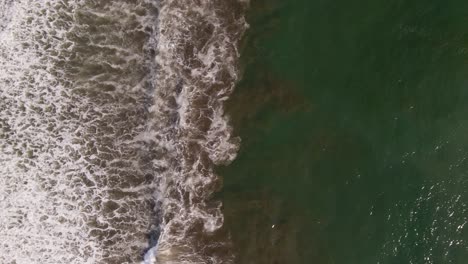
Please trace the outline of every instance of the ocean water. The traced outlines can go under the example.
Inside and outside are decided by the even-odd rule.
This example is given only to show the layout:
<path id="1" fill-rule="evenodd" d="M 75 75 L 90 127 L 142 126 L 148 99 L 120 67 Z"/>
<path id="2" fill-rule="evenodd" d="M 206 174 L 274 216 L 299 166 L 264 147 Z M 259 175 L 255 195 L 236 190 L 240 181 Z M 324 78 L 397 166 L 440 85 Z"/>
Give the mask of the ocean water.
<path id="1" fill-rule="evenodd" d="M 468 2 L 457 0 L 374 1 L 314 0 L 125 0 L 108 1 L 80 0 L 0 0 L 0 263 L 11 264 L 226 264 L 408 264 L 465 264 L 468 259 L 468 165 L 467 161 L 468 145 Z"/>
<path id="2" fill-rule="evenodd" d="M 237 263 L 248 264 L 462 264 L 468 262 L 468 162 L 468 122 L 468 2 L 431 0 L 427 1 L 333 0 L 253 0 L 246 19 L 250 26 L 243 41 L 241 51 L 242 77 L 228 104 L 235 135 L 242 138 L 239 154 L 232 164 L 218 169 L 224 180 L 224 188 L 218 195 L 224 202 L 225 225 L 231 232 Z"/>
<path id="3" fill-rule="evenodd" d="M 0 0 L 0 263 L 10 264 L 159 263 L 231 263 L 233 259 L 229 234 L 221 228 L 223 221 L 220 202 L 211 195 L 222 186 L 214 169 L 217 164 L 227 164 L 235 158 L 239 145 L 239 139 L 231 135 L 232 129 L 223 107 L 238 79 L 238 45 L 247 26 L 244 16 L 247 6 L 245 1 L 140 0 L 136 1 L 50 0 L 39 1 L 21 0 Z"/>

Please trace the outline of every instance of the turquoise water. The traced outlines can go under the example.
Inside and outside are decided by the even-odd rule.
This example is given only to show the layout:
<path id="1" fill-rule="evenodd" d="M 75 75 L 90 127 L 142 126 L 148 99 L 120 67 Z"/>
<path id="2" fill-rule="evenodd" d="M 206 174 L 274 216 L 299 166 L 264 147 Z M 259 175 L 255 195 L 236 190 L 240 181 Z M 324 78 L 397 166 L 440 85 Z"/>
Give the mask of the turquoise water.
<path id="1" fill-rule="evenodd" d="M 411 263 L 466 263 L 468 256 L 467 206 L 468 168 L 468 1 L 384 1 L 252 0 L 248 21 L 251 26 L 244 40 L 242 55 L 244 75 L 229 103 L 229 110 L 236 132 L 243 139 L 239 155 L 232 165 L 219 169 L 224 179 L 224 189 L 219 195 L 223 200 L 227 227 L 231 233 L 239 263 L 265 264 L 286 263 L 400 264 Z"/>

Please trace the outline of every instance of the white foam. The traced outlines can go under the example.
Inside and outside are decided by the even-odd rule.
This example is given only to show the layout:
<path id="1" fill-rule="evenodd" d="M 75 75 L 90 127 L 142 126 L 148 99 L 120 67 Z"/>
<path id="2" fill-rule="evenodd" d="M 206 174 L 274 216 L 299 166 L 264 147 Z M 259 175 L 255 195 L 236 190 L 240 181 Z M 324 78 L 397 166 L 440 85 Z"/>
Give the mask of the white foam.
<path id="1" fill-rule="evenodd" d="M 56 158 L 66 156 L 64 148 L 56 147 L 46 150 L 43 146 L 60 145 L 56 138 L 46 136 L 40 127 L 42 122 L 48 122 L 52 117 L 48 114 L 40 113 L 39 109 L 48 105 L 56 105 L 61 101 L 66 104 L 66 99 L 59 96 L 50 96 L 43 93 L 47 86 L 55 86 L 57 93 L 63 88 L 54 84 L 54 78 L 43 69 L 51 66 L 47 63 L 41 65 L 41 57 L 37 55 L 41 50 L 34 48 L 34 34 L 44 28 L 46 17 L 34 16 L 46 3 L 33 4 L 27 1 L 17 1 L 8 9 L 10 21 L 1 33 L 0 42 L 1 57 L 0 62 L 3 70 L 0 77 L 1 115 L 3 136 L 0 142 L 2 150 L 0 156 L 1 161 L 0 172 L 0 192 L 3 198 L 0 202 L 0 238 L 0 263 L 14 262 L 19 263 L 44 263 L 48 261 L 67 261 L 74 264 L 77 258 L 82 263 L 93 263 L 97 252 L 86 248 L 86 243 L 80 244 L 88 238 L 81 226 L 83 221 L 74 209 L 75 204 L 70 204 L 66 199 L 61 200 L 59 196 L 72 198 L 73 194 L 69 193 L 60 176 L 50 170 Z M 37 28 L 26 25 L 29 18 L 36 23 Z M 67 132 L 63 131 L 60 136 L 67 138 Z M 24 47 L 22 43 L 27 43 L 30 47 Z M 64 163 L 69 167 L 73 165 Z"/>
<path id="2" fill-rule="evenodd" d="M 148 245 L 146 236 L 156 223 L 155 214 L 161 212 L 161 234 L 158 245 L 147 253 L 145 263 L 207 263 L 231 263 L 231 255 L 205 255 L 204 248 L 227 246 L 229 241 L 221 240 L 210 246 L 198 238 L 217 231 L 223 224 L 221 203 L 209 199 L 220 183 L 213 166 L 231 162 L 235 157 L 240 141 L 234 137 L 222 107 L 237 81 L 237 44 L 246 26 L 241 14 L 228 9 L 231 2 L 211 1 L 167 0 L 160 2 L 158 24 L 152 0 L 99 3 L 92 1 L 28 0 L 16 1 L 0 0 L 0 23 L 0 187 L 0 263 L 135 263 Z M 153 32 L 152 38 L 143 40 L 146 29 Z M 157 205 L 154 212 L 148 206 L 154 198 Z M 155 181 L 145 180 L 146 175 L 155 175 Z M 153 48 L 155 52 L 154 58 L 147 57 Z M 102 87 L 107 87 L 108 92 L 101 92 Z M 130 38 L 139 35 L 141 40 Z"/>
<path id="3" fill-rule="evenodd" d="M 135 18 L 135 8 L 145 9 L 142 3 L 127 4 L 116 2 L 105 5 L 109 23 L 92 33 L 82 16 L 103 16 L 102 9 L 86 1 L 0 1 L 0 21 L 3 26 L 0 31 L 0 198 L 0 263 L 135 263 L 148 245 L 146 235 L 149 231 L 153 213 L 147 205 L 151 199 L 153 183 L 141 183 L 143 176 L 154 169 L 141 160 L 148 151 L 141 146 L 137 136 L 144 130 L 144 108 L 139 101 L 147 97 L 142 69 L 146 67 L 145 51 L 139 49 L 138 42 L 126 43 L 134 28 L 126 29 L 124 23 L 131 25 L 136 21 L 153 22 L 150 15 L 146 18 Z M 90 92 L 105 85 L 113 85 L 116 90 L 93 97 L 74 92 L 79 89 Z M 112 73 L 95 73 L 85 67 L 95 66 L 108 67 Z M 113 35 L 112 26 L 121 29 Z M 119 207 L 117 209 L 106 209 L 106 205 Z"/>
<path id="4" fill-rule="evenodd" d="M 151 111 L 153 118 L 150 130 L 155 137 L 147 140 L 156 142 L 163 154 L 158 162 L 164 170 L 158 176 L 158 192 L 154 195 L 160 204 L 162 213 L 161 234 L 158 245 L 146 253 L 145 263 L 208 263 L 230 263 L 233 255 L 205 255 L 204 248 L 211 247 L 225 248 L 230 241 L 211 241 L 219 244 L 205 245 L 198 239 L 222 228 L 223 222 L 221 204 L 210 199 L 219 180 L 214 171 L 214 165 L 230 163 L 235 157 L 239 146 L 239 138 L 232 138 L 232 130 L 224 113 L 223 103 L 232 91 L 237 79 L 237 60 L 239 56 L 237 46 L 241 36 L 246 27 L 242 14 L 234 14 L 233 6 L 235 1 L 230 2 L 174 0 L 161 1 L 160 7 L 155 61 L 158 70 L 154 74 L 155 100 Z M 202 229 L 197 228 L 202 222 Z M 228 13 L 233 17 L 225 17 Z"/>

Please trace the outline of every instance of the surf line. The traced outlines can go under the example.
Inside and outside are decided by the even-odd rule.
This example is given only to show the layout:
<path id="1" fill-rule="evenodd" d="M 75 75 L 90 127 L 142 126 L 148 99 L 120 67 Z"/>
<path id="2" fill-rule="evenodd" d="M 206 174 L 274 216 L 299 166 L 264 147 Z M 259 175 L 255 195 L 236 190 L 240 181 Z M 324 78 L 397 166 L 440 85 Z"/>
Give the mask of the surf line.
<path id="1" fill-rule="evenodd" d="M 159 172 L 154 183 L 158 186 L 155 193 L 156 207 L 161 218 L 157 228 L 160 237 L 153 239 L 156 245 L 146 253 L 144 263 L 230 263 L 234 260 L 232 254 L 228 252 L 229 240 L 217 234 L 224 222 L 220 201 L 211 200 L 212 194 L 222 186 L 219 177 L 214 170 L 215 166 L 232 162 L 235 158 L 240 144 L 240 138 L 232 136 L 232 128 L 229 124 L 229 119 L 224 112 L 224 103 L 230 96 L 239 77 L 238 64 L 239 55 L 238 47 L 240 40 L 248 26 L 244 17 L 249 2 L 237 0 L 162 0 L 159 6 L 158 27 L 154 42 L 156 46 L 154 60 L 156 69 L 153 73 L 154 101 L 150 109 L 151 116 L 145 138 L 157 149 L 158 157 L 152 160 Z"/>

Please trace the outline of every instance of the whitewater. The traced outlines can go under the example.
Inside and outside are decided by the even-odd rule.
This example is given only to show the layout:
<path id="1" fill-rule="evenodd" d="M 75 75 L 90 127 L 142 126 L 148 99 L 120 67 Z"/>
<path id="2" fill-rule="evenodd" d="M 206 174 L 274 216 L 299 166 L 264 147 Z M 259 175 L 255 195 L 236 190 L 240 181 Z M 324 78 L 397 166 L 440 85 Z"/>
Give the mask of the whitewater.
<path id="1" fill-rule="evenodd" d="M 48 264 L 73 263 L 179 263 L 232 263 L 234 259 L 228 233 L 223 229 L 222 204 L 211 196 L 222 187 L 220 176 L 215 173 L 215 166 L 230 163 L 236 156 L 241 140 L 234 136 L 223 106 L 232 92 L 239 77 L 239 43 L 247 27 L 244 17 L 249 2 L 237 0 L 140 0 L 133 1 L 53 0 L 0 0 L 0 263 L 44 263 Z"/>

